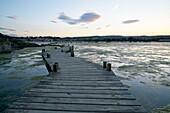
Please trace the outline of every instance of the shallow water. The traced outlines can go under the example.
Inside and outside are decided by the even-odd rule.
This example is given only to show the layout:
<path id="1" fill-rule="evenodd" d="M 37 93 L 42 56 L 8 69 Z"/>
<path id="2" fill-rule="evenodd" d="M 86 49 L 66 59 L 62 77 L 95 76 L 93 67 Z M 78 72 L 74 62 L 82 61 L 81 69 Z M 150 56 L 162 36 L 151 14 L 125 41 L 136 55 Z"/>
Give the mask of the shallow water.
<path id="1" fill-rule="evenodd" d="M 170 104 L 170 43 L 127 43 L 129 42 L 122 43 L 116 42 L 106 43 L 102 42 L 100 43 L 85 43 L 75 44 L 75 52 L 76 56 L 84 58 L 88 60 L 89 61 L 102 65 L 103 60 L 104 61 L 111 62 L 112 64 L 112 69 L 115 73 L 116 75 L 120 77 L 121 80 L 133 95 L 136 96 L 137 100 L 149 111 L 150 111 L 155 108 L 164 106 Z"/>
<path id="2" fill-rule="evenodd" d="M 48 73 L 44 65 L 41 55 L 42 48 L 41 47 L 37 48 L 38 47 L 35 47 L 31 48 L 26 48 L 19 50 L 17 50 L 9 54 L 1 54 L 0 57 L 0 105 L 1 111 L 6 108 L 8 104 L 9 104 L 19 97 L 33 85 L 37 83 L 38 82 L 36 78 L 40 78 L 40 76 L 43 76 L 48 74 Z"/>

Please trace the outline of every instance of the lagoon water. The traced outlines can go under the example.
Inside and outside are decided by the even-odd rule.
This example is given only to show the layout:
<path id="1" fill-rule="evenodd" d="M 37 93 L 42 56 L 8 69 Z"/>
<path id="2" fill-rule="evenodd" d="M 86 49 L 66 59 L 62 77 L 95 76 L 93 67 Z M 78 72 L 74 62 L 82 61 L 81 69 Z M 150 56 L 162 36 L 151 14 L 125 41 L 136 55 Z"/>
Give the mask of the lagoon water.
<path id="1" fill-rule="evenodd" d="M 102 65 L 102 61 L 112 62 L 112 69 L 114 72 L 121 80 L 129 90 L 146 109 L 150 111 L 155 108 L 160 107 L 166 106 L 166 105 L 170 104 L 170 43 L 146 43 L 114 42 L 109 43 L 103 42 L 94 43 L 90 42 L 89 43 L 85 42 L 77 43 L 71 43 L 75 45 L 75 55 L 78 57 L 84 58 L 89 61 Z M 39 78 L 48 74 L 47 70 L 46 70 L 41 57 L 41 51 L 43 47 L 37 48 L 27 48 L 20 50 L 14 51 L 13 53 L 0 55 L 0 105 L 3 106 L 11 102 L 21 95 L 28 89 L 33 85 L 37 83 Z M 55 48 L 53 47 L 46 47 L 46 49 Z"/>

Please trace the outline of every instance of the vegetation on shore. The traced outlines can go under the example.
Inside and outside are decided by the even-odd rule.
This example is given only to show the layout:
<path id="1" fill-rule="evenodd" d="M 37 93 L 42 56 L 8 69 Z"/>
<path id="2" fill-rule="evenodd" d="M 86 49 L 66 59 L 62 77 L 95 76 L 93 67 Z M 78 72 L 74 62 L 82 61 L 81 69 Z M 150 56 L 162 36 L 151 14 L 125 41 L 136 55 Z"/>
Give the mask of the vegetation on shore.
<path id="1" fill-rule="evenodd" d="M 33 44 L 24 42 L 25 41 L 17 40 L 16 38 L 4 35 L 0 33 L 0 53 L 7 53 L 11 52 L 16 49 L 21 49 L 25 47 L 34 47 L 39 46 L 37 44 Z"/>

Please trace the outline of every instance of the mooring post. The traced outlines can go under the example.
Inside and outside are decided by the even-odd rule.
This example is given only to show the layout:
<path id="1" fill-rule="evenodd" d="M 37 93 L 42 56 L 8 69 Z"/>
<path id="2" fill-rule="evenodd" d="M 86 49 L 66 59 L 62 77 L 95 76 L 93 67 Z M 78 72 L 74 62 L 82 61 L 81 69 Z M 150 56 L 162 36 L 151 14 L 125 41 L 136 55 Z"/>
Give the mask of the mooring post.
<path id="1" fill-rule="evenodd" d="M 42 52 L 45 52 L 45 49 L 42 49 Z"/>
<path id="2" fill-rule="evenodd" d="M 71 50 L 71 57 L 74 57 L 74 50 Z"/>
<path id="3" fill-rule="evenodd" d="M 103 68 L 106 68 L 107 66 L 107 62 L 105 60 L 103 63 Z"/>
<path id="4" fill-rule="evenodd" d="M 63 49 L 61 49 L 61 52 L 63 52 Z"/>
<path id="5" fill-rule="evenodd" d="M 71 46 L 69 46 L 69 52 L 73 51 L 72 50 Z"/>
<path id="6" fill-rule="evenodd" d="M 57 47 L 54 48 L 57 49 Z"/>
<path id="7" fill-rule="evenodd" d="M 108 63 L 107 66 L 107 71 L 111 71 L 111 63 Z"/>
<path id="8" fill-rule="evenodd" d="M 74 50 L 74 46 L 72 44 L 71 49 Z"/>
<path id="9" fill-rule="evenodd" d="M 50 54 L 47 53 L 47 58 L 50 58 Z"/>
<path id="10" fill-rule="evenodd" d="M 45 61 L 45 65 L 49 73 L 52 71 L 51 66 L 47 63 L 49 62 Z"/>
<path id="11" fill-rule="evenodd" d="M 57 72 L 59 68 L 58 62 L 55 62 L 54 66 L 53 64 L 53 72 Z"/>

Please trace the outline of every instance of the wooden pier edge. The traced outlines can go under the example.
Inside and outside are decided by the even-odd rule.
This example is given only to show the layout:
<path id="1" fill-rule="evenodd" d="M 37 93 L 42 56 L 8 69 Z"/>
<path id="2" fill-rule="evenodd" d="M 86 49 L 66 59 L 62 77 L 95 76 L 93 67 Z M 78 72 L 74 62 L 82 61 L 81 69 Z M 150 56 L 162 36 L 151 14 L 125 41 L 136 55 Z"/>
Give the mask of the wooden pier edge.
<path id="1" fill-rule="evenodd" d="M 49 74 L 43 78 L 40 82 L 29 90 L 21 97 L 4 111 L 6 113 L 147 113 L 146 109 L 141 106 L 141 105 L 135 98 L 121 82 L 111 69 L 111 64 L 106 62 L 102 66 L 87 61 L 81 58 L 75 57 L 73 54 L 74 50 L 74 46 L 65 46 L 61 48 L 55 48 L 51 50 L 47 51 L 44 48 L 42 51 L 42 57 L 44 61 Z"/>

